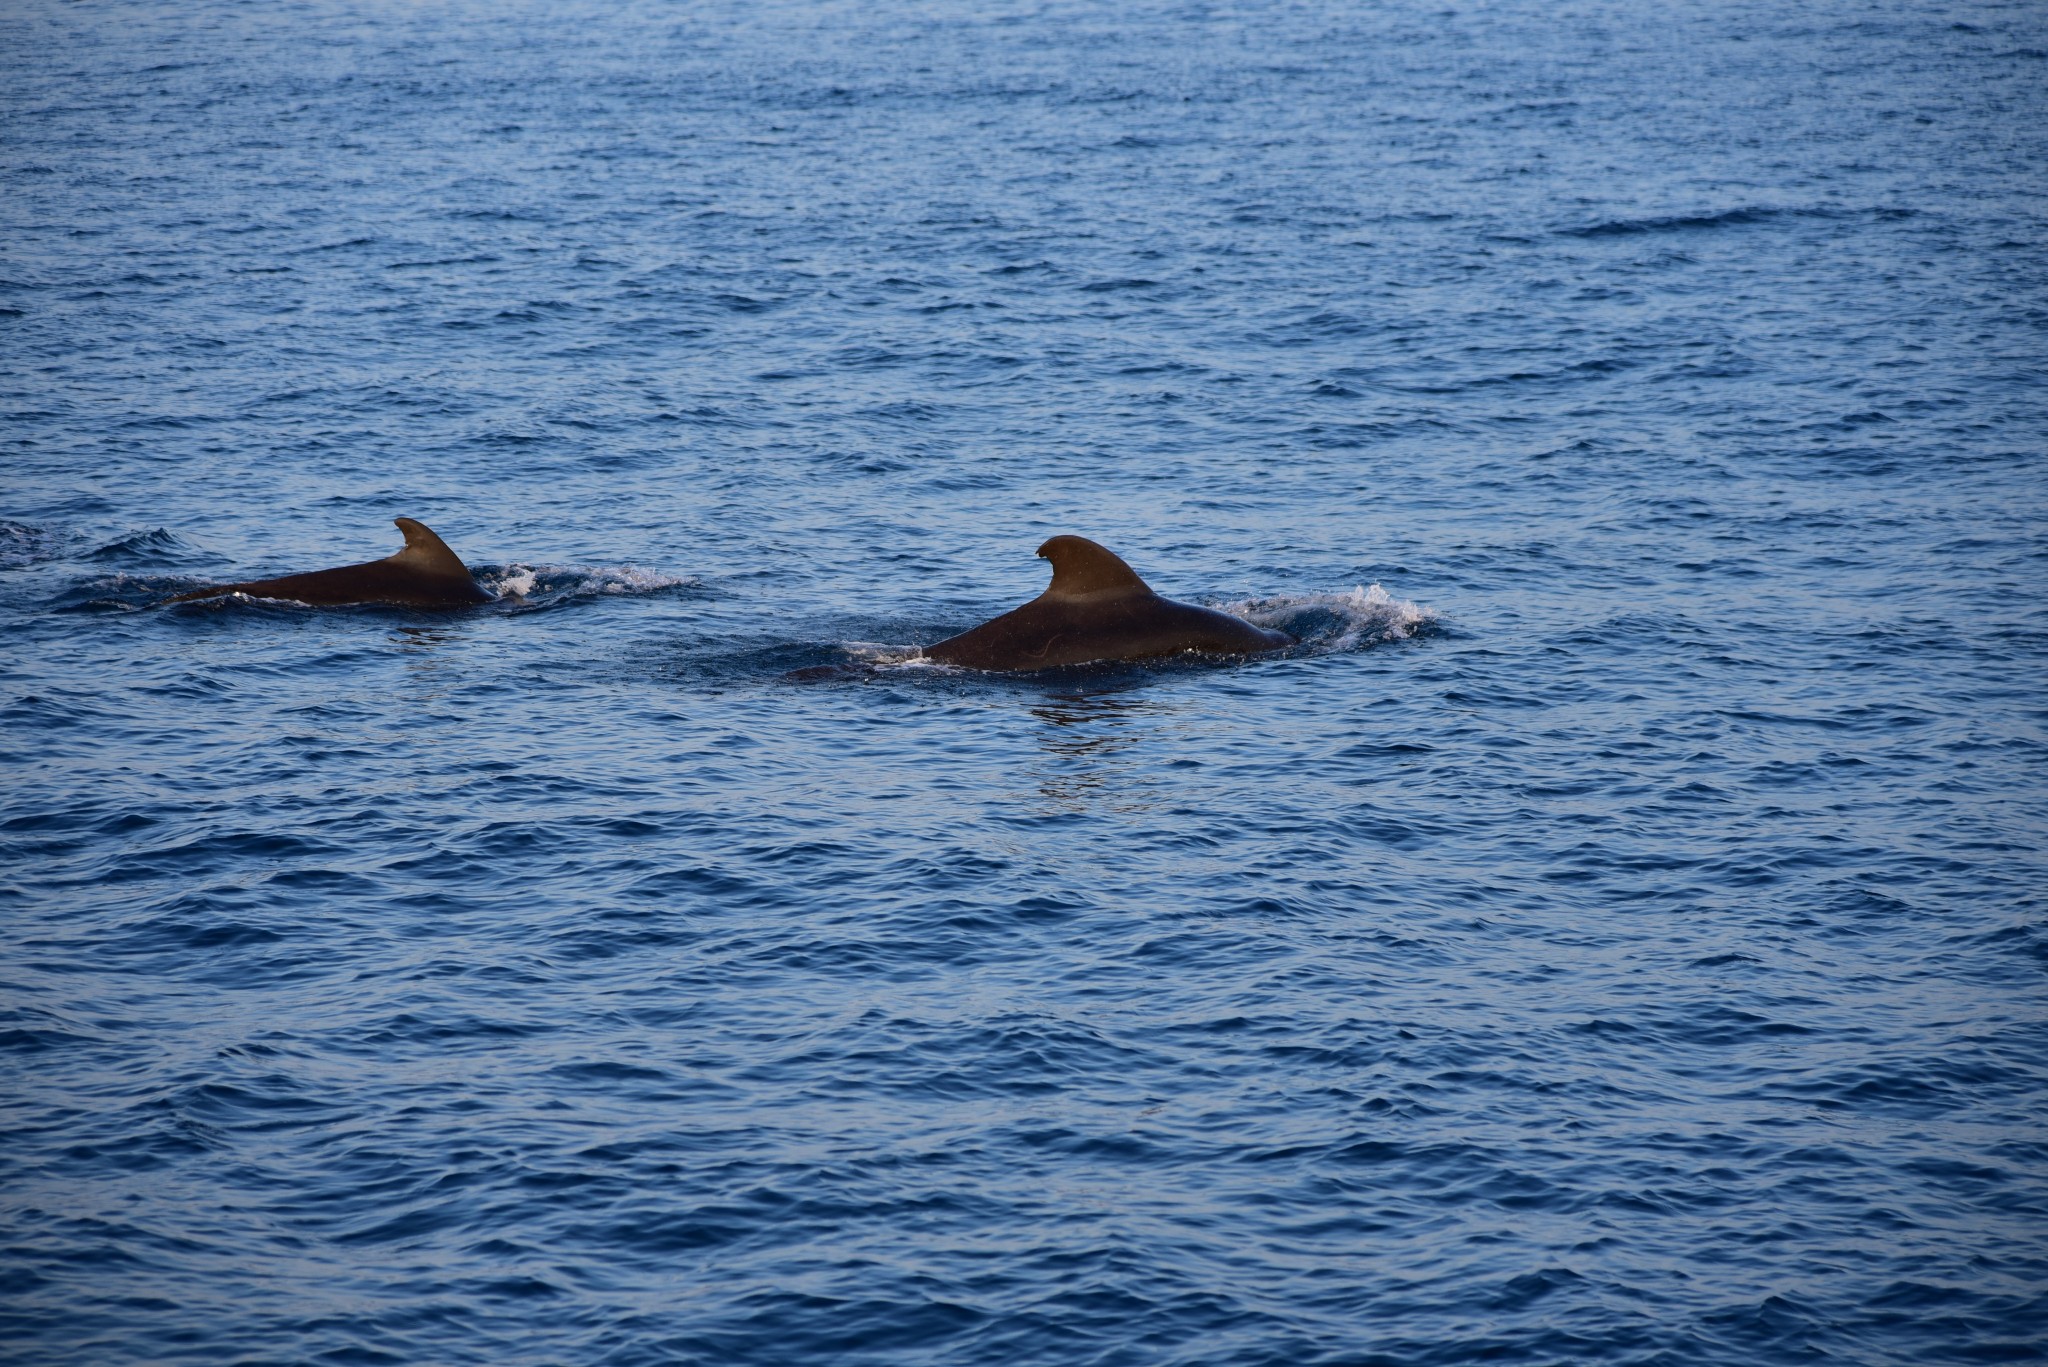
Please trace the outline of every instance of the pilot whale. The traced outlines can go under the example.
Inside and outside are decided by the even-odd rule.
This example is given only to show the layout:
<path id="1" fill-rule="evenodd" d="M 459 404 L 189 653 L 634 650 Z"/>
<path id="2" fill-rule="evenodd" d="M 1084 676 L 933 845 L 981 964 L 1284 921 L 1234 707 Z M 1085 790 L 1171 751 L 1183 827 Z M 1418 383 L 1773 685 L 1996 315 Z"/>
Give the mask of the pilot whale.
<path id="1" fill-rule="evenodd" d="M 1043 542 L 1036 554 L 1052 563 L 1052 584 L 1033 601 L 922 651 L 923 657 L 948 664 L 984 670 L 1024 671 L 1096 662 L 1147 659 L 1192 651 L 1217 654 L 1252 654 L 1294 644 L 1289 635 L 1260 628 L 1230 614 L 1159 597 L 1122 559 L 1099 544 L 1078 536 L 1060 535 Z"/>
<path id="2" fill-rule="evenodd" d="M 236 593 L 321 606 L 376 603 L 428 608 L 448 608 L 493 602 L 493 596 L 480 587 L 465 565 L 435 533 L 413 518 L 399 517 L 393 520 L 405 537 L 404 549 L 382 560 L 261 580 L 225 584 L 177 595 L 169 603 L 200 600 Z"/>

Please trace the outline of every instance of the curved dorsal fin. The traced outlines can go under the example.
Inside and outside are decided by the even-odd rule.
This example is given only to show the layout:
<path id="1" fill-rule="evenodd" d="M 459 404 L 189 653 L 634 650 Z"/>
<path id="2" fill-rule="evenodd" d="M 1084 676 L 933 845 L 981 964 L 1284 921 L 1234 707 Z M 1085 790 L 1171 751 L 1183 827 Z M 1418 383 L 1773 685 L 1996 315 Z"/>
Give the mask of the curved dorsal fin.
<path id="1" fill-rule="evenodd" d="M 1143 580 L 1120 558 L 1102 546 L 1079 536 L 1061 535 L 1049 539 L 1038 548 L 1037 555 L 1050 561 L 1053 567 L 1053 579 L 1045 595 L 1059 597 L 1083 596 L 1118 591 L 1151 592 Z"/>
<path id="2" fill-rule="evenodd" d="M 422 523 L 408 517 L 398 517 L 393 521 L 405 536 L 405 549 L 388 558 L 389 562 L 423 575 L 470 577 L 467 568 L 442 539 Z"/>

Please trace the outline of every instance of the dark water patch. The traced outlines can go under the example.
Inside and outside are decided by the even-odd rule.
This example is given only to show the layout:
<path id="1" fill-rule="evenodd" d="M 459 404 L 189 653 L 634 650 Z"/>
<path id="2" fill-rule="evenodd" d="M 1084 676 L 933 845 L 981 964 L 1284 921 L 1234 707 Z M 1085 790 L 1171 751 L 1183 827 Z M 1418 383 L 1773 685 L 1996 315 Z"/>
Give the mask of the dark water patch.
<path id="1" fill-rule="evenodd" d="M 1722 211 L 1643 218 L 1609 220 L 1577 228 L 1559 230 L 1563 236 L 1586 238 L 1694 231 L 1768 223 L 1779 220 L 1847 218 L 1853 216 L 1853 211 L 1812 207 L 1790 208 L 1746 206 Z"/>

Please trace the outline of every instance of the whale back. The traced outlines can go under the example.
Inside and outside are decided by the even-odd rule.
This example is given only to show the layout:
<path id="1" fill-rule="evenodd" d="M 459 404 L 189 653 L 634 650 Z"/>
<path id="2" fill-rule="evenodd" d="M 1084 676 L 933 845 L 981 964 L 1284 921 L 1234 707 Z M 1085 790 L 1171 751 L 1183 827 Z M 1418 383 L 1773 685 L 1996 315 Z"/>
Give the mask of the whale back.
<path id="1" fill-rule="evenodd" d="M 217 585 L 174 596 L 167 603 L 189 602 L 238 593 L 259 597 L 290 600 L 316 606 L 381 603 L 420 607 L 455 607 L 490 602 L 493 596 L 480 587 L 461 560 L 433 531 L 412 518 L 400 517 L 393 520 L 406 539 L 404 548 L 382 560 L 261 580 Z"/>
<path id="2" fill-rule="evenodd" d="M 1080 536 L 1061 535 L 1044 542 L 1037 553 L 1053 564 L 1053 583 L 1036 599 L 921 651 L 925 658 L 965 668 L 1005 671 L 1028 671 L 1108 661 L 1145 659 L 1195 652 L 1214 654 L 1250 654 L 1286 647 L 1292 639 L 1221 611 L 1161 598 L 1113 552 Z"/>
<path id="3" fill-rule="evenodd" d="M 1038 548 L 1037 555 L 1051 562 L 1054 577 L 1042 597 L 1057 599 L 1086 598 L 1128 593 L 1151 594 L 1150 588 L 1122 559 L 1101 545 L 1080 536 L 1060 535 L 1047 540 Z"/>

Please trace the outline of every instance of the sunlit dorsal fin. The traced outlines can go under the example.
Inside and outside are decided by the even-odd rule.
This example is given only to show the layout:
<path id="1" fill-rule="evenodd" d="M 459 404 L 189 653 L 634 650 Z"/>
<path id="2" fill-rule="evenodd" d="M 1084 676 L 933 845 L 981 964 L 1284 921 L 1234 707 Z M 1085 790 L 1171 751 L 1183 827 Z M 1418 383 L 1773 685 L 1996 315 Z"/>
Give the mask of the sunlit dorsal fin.
<path id="1" fill-rule="evenodd" d="M 387 559 L 391 562 L 421 575 L 470 577 L 468 569 L 447 545 L 430 529 L 418 521 L 403 516 L 393 520 L 405 536 L 405 548 Z"/>
<path id="2" fill-rule="evenodd" d="M 1079 536 L 1061 535 L 1047 540 L 1037 551 L 1038 556 L 1049 560 L 1053 567 L 1053 579 L 1045 594 L 1057 597 L 1083 596 L 1118 591 L 1151 592 L 1143 580 L 1116 555 L 1098 544 Z"/>

